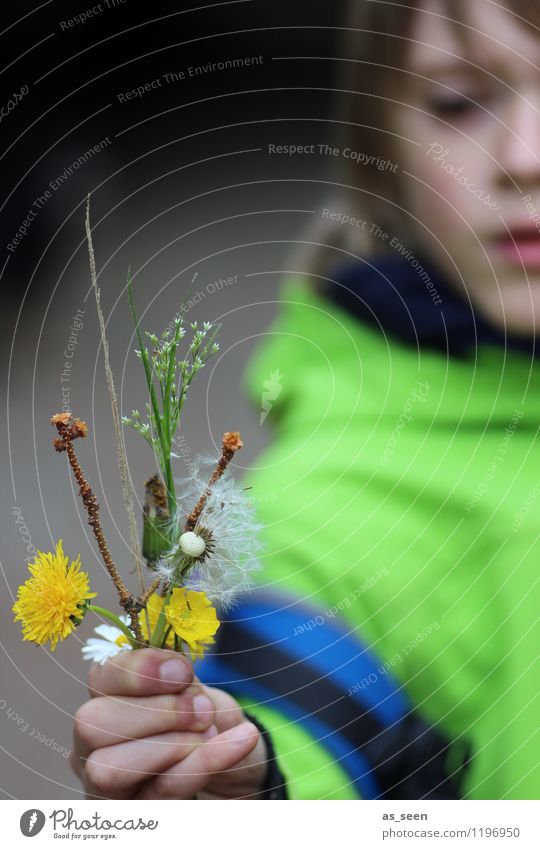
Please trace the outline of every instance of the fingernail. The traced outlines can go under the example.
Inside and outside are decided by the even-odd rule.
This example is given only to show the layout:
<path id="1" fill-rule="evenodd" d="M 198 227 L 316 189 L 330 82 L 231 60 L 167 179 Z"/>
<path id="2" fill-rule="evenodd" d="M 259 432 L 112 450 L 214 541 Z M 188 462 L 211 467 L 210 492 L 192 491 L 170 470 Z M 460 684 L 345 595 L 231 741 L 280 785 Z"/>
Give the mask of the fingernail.
<path id="1" fill-rule="evenodd" d="M 207 696 L 203 695 L 196 695 L 193 700 L 193 706 L 194 712 L 198 720 L 202 722 L 207 722 L 213 717 L 213 704 Z"/>
<path id="2" fill-rule="evenodd" d="M 248 741 L 252 736 L 255 727 L 252 723 L 244 722 L 230 729 L 226 732 L 228 738 L 231 742 L 244 743 Z"/>
<path id="3" fill-rule="evenodd" d="M 216 725 L 212 724 L 209 728 L 204 731 L 201 736 L 205 739 L 211 739 L 216 736 L 217 736 L 218 732 Z"/>
<path id="4" fill-rule="evenodd" d="M 159 676 L 162 681 L 166 683 L 176 685 L 186 683 L 190 681 L 189 671 L 186 665 L 179 660 L 173 659 L 169 659 L 160 666 L 159 672 Z"/>

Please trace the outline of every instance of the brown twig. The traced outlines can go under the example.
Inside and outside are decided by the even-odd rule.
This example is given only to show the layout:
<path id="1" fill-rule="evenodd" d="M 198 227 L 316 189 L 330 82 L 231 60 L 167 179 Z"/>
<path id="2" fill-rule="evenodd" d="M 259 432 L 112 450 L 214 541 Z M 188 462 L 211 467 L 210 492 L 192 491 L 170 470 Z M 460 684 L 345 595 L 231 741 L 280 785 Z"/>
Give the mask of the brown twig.
<path id="1" fill-rule="evenodd" d="M 162 580 L 162 577 L 157 577 L 147 588 L 144 593 L 140 596 L 139 601 L 141 604 L 145 606 L 152 595 L 158 588 Z"/>
<path id="2" fill-rule="evenodd" d="M 210 479 L 206 490 L 201 496 L 194 509 L 188 516 L 184 528 L 185 531 L 193 531 L 194 528 L 215 483 L 223 474 L 226 468 L 236 452 L 244 446 L 239 432 L 226 432 L 223 437 L 222 444 L 222 454 Z"/>
<path id="3" fill-rule="evenodd" d="M 72 444 L 74 439 L 87 436 L 88 431 L 87 424 L 67 413 L 52 416 L 51 422 L 58 430 L 59 438 L 54 440 L 54 447 L 59 452 L 66 451 L 71 468 L 78 484 L 81 497 L 89 518 L 89 523 L 93 531 L 104 563 L 118 593 L 121 605 L 129 615 L 132 630 L 138 642 L 144 645 L 144 640 L 141 629 L 138 614 L 144 605 L 128 591 L 111 556 L 101 525 L 99 517 L 99 504 L 89 484 L 85 478 L 77 458 Z"/>

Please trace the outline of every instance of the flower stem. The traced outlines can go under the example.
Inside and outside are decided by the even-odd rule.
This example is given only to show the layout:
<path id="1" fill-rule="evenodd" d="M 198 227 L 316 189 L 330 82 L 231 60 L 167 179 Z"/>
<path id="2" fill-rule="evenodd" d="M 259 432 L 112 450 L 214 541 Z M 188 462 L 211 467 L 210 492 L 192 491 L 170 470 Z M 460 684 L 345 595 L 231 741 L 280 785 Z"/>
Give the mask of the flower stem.
<path id="1" fill-rule="evenodd" d="M 141 647 L 141 645 L 135 638 L 133 634 L 118 616 L 104 608 L 92 604 L 88 604 L 87 609 L 108 620 L 123 632 L 126 637 L 128 638 L 131 645 L 134 649 Z"/>
<path id="2" fill-rule="evenodd" d="M 170 633 L 172 629 L 172 625 L 168 625 L 168 626 L 162 640 L 162 648 L 166 648 L 168 638 Z M 176 634 L 174 634 L 175 640 L 175 650 L 179 650 L 177 649 L 176 648 Z"/>
<path id="3" fill-rule="evenodd" d="M 144 592 L 144 579 L 139 554 L 137 528 L 134 509 L 134 494 L 122 432 L 121 420 L 116 390 L 109 358 L 109 347 L 106 333 L 105 322 L 101 304 L 101 295 L 97 283 L 97 276 L 90 220 L 90 194 L 88 194 L 87 201 L 85 225 L 89 255 L 91 280 L 94 291 L 100 328 L 104 359 L 105 370 L 111 405 L 117 448 L 117 457 L 120 475 L 122 483 L 124 498 L 129 524 L 131 547 L 135 562 L 135 568 L 139 579 L 140 591 Z"/>
<path id="4" fill-rule="evenodd" d="M 150 642 L 150 646 L 161 648 L 167 622 L 165 614 L 165 609 L 168 603 L 172 593 L 169 591 L 164 598 L 163 604 L 157 620 L 156 626 L 151 636 Z"/>
<path id="5" fill-rule="evenodd" d="M 128 271 L 127 289 L 130 307 L 134 323 L 149 393 L 152 413 L 152 419 L 154 423 L 159 443 L 159 450 L 158 455 L 167 491 L 169 511 L 172 518 L 176 512 L 176 500 L 172 470 L 170 459 L 171 439 L 171 434 L 165 431 L 166 417 L 160 413 L 154 382 L 154 371 L 150 364 L 149 356 L 143 338 L 138 317 L 135 308 L 131 277 Z M 163 404 L 170 403 L 170 399 L 163 398 Z"/>

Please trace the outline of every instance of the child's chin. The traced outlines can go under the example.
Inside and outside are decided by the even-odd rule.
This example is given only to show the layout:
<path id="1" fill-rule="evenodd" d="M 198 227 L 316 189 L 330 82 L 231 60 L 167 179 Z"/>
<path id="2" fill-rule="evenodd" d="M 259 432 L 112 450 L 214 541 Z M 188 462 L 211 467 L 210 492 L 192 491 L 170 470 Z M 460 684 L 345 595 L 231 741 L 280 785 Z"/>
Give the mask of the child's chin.
<path id="1" fill-rule="evenodd" d="M 496 324 L 501 330 L 505 330 L 508 334 L 525 337 L 540 336 L 540 275 L 535 275 L 534 279 L 530 276 L 528 284 L 518 289 L 514 288 L 509 293 L 501 292 L 502 302 L 497 304 L 498 312 L 490 317 L 492 322 Z"/>

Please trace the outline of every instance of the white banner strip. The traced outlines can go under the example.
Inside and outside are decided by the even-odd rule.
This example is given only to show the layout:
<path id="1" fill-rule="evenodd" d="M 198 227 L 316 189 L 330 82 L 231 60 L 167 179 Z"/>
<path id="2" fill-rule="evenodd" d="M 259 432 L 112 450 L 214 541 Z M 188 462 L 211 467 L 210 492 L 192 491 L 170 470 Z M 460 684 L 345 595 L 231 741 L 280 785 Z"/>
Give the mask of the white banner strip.
<path id="1" fill-rule="evenodd" d="M 175 847 L 188 845 L 193 849 L 245 849 L 273 849 L 298 845 L 320 847 L 350 846 L 356 849 L 376 849 L 390 846 L 419 849 L 430 847 L 510 847 L 514 849 L 536 849 L 540 846 L 539 801 L 359 801 L 355 802 L 313 801 L 245 801 L 240 809 L 237 802 L 202 802 L 207 808 L 201 809 L 201 801 L 94 801 L 2 800 L 2 844 L 7 847 L 29 846 L 29 840 L 35 837 L 35 847 L 66 845 L 67 841 L 86 845 L 151 846 Z"/>

